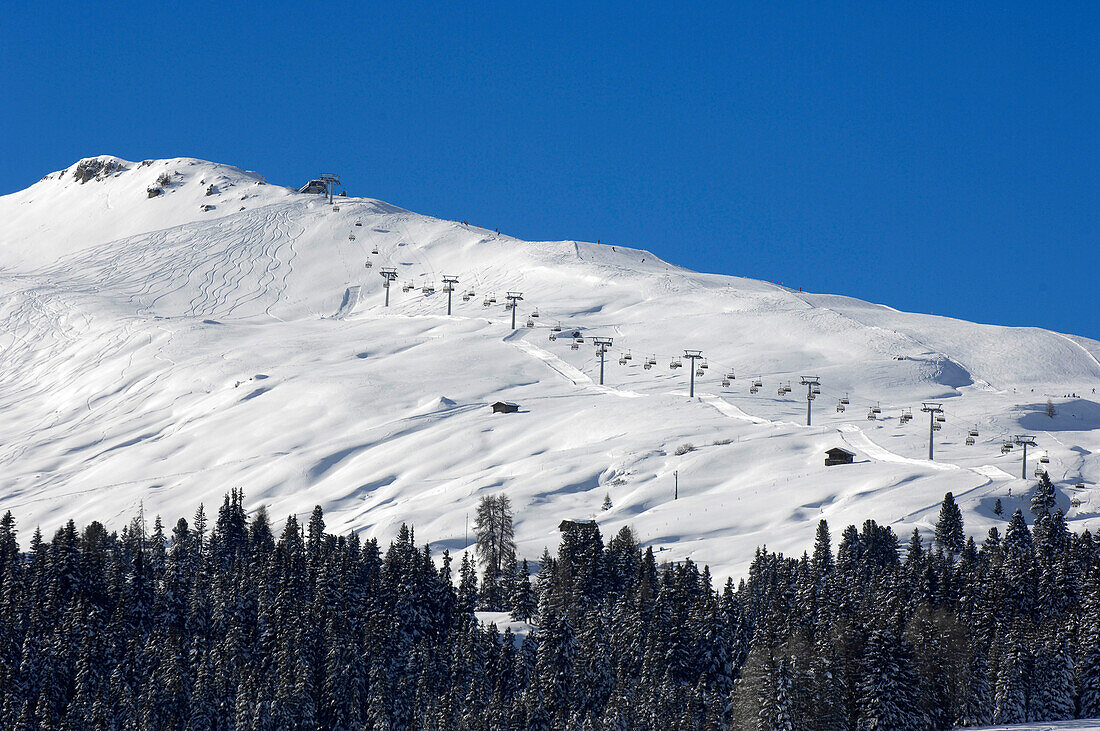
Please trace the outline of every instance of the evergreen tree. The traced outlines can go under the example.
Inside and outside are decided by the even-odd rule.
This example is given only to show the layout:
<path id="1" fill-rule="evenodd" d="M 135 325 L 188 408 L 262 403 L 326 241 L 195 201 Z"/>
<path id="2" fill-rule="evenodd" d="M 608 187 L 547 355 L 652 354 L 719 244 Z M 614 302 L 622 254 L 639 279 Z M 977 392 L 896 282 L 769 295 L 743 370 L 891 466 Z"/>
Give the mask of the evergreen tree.
<path id="1" fill-rule="evenodd" d="M 965 541 L 963 529 L 963 520 L 961 512 L 954 500 L 952 493 L 948 492 L 944 496 L 935 529 L 935 544 L 942 550 L 948 553 L 957 554 L 962 551 Z"/>

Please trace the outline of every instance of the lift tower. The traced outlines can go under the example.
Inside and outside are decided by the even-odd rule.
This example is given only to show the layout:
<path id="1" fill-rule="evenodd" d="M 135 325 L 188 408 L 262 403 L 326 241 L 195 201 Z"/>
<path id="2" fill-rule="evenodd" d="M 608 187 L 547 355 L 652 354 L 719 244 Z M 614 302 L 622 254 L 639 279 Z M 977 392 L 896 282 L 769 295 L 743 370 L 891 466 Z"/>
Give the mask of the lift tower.
<path id="1" fill-rule="evenodd" d="M 942 405 L 939 403 L 923 402 L 921 411 L 929 414 L 930 420 L 928 450 L 928 458 L 930 461 L 934 460 L 933 439 L 937 421 L 943 421 L 943 412 Z"/>
<path id="2" fill-rule="evenodd" d="M 329 205 L 334 202 L 334 187 L 337 185 L 342 185 L 340 179 L 336 174 L 330 173 L 323 173 L 318 179 L 325 183 L 327 188 Z"/>
<path id="3" fill-rule="evenodd" d="M 512 330 L 516 329 L 516 302 L 523 300 L 522 292 L 506 292 L 506 298 L 509 302 L 512 313 Z"/>
<path id="4" fill-rule="evenodd" d="M 684 358 L 691 360 L 690 373 L 691 375 L 689 397 L 694 397 L 694 391 L 696 367 L 695 361 L 702 358 L 702 350 L 691 350 L 685 349 L 684 354 Z"/>
<path id="5" fill-rule="evenodd" d="M 452 293 L 454 288 L 454 284 L 458 283 L 458 277 L 453 275 L 443 275 L 442 280 L 444 284 L 444 290 L 447 294 L 447 314 L 449 317 L 452 313 Z"/>
<path id="6" fill-rule="evenodd" d="M 801 376 L 801 384 L 807 386 L 807 426 L 811 426 L 811 405 L 816 396 L 815 391 L 820 392 L 820 379 L 816 376 Z"/>
<path id="7" fill-rule="evenodd" d="M 1030 446 L 1034 447 L 1037 446 L 1034 436 L 1028 435 L 1015 435 L 1013 439 L 1014 443 L 1023 447 L 1022 460 L 1022 466 L 1021 477 L 1026 480 L 1027 478 L 1026 460 L 1027 456 L 1027 447 Z"/>
<path id="8" fill-rule="evenodd" d="M 609 337 L 594 337 L 593 342 L 596 348 L 596 352 L 600 360 L 600 373 L 599 384 L 604 386 L 604 373 L 605 355 L 608 349 L 612 348 L 613 339 Z"/>
<path id="9" fill-rule="evenodd" d="M 389 307 L 389 295 L 391 283 L 397 279 L 398 275 L 396 268 L 384 267 L 378 273 L 384 278 L 385 300 L 385 307 Z"/>

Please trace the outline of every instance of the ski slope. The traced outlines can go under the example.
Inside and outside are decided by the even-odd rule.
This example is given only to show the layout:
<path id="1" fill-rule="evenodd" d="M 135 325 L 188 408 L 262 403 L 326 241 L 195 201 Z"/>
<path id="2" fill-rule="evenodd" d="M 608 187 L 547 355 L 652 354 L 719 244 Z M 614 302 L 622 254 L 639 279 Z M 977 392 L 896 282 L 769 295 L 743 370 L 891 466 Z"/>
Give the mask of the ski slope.
<path id="1" fill-rule="evenodd" d="M 525 242 L 484 229 L 418 215 L 376 200 L 299 194 L 236 168 L 184 158 L 136 163 L 103 157 L 85 160 L 0 201 L 0 510 L 12 510 L 25 533 L 37 524 L 49 532 L 67 519 L 105 519 L 118 528 L 140 509 L 172 518 L 218 502 L 229 487 L 244 487 L 249 508 L 265 505 L 277 517 L 323 505 L 330 528 L 388 539 L 402 522 L 414 523 L 421 539 L 458 553 L 472 543 L 465 523 L 482 495 L 505 491 L 513 502 L 520 553 L 533 559 L 555 543 L 561 518 L 593 518 L 607 535 L 627 524 L 664 559 L 705 561 L 717 575 L 741 575 L 757 545 L 798 554 L 810 545 L 820 517 L 835 528 L 872 517 L 904 534 L 933 524 L 944 492 L 954 491 L 973 534 L 982 534 L 1028 502 L 1018 448 L 1002 456 L 1000 443 L 1012 434 L 1035 434 L 1040 448 L 1029 452 L 1029 478 L 1041 454 L 1072 526 L 1099 528 L 1100 342 L 1033 328 L 1003 328 L 905 312 L 844 297 L 803 293 L 752 279 L 690 272 L 640 250 L 578 242 Z M 948 418 L 936 436 L 936 462 L 928 462 L 924 399 L 943 403 Z M 687 369 L 668 366 L 686 348 L 701 348 L 709 363 L 689 398 Z M 822 384 L 807 428 L 801 375 L 818 375 Z M 824 450 L 838 445 L 857 453 L 854 465 L 824 468 Z M 614 337 L 601 387 L 592 336 Z M 513 332 L 504 304 L 507 291 L 523 292 Z M 381 267 L 399 271 L 385 309 Z M 516 414 L 494 415 L 488 406 L 499 399 L 521 404 Z M 459 277 L 449 317 L 442 275 Z M 974 447 L 963 443 L 972 426 L 980 431 Z M 914 409 L 914 421 L 900 425 L 901 409 Z M 165 175 L 170 182 L 157 196 L 148 193 Z M 846 393 L 851 403 L 843 414 L 834 407 Z M 569 347 L 574 330 L 585 339 L 575 351 Z"/>

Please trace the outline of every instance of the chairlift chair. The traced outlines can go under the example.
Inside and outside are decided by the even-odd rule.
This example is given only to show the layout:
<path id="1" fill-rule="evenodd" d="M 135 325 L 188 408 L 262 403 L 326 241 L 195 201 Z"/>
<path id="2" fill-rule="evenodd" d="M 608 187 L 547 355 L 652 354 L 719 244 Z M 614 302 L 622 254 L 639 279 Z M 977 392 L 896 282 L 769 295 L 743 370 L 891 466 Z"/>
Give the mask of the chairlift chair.
<path id="1" fill-rule="evenodd" d="M 978 429 L 976 427 L 969 429 L 968 435 L 971 437 L 978 437 L 979 435 Z"/>
<path id="2" fill-rule="evenodd" d="M 492 305 L 491 301 L 487 298 L 483 300 L 483 307 L 488 307 Z"/>
<path id="3" fill-rule="evenodd" d="M 647 360 L 642 367 L 646 370 L 648 370 L 652 369 L 653 365 L 652 363 Z"/>
<path id="4" fill-rule="evenodd" d="M 722 386 L 726 388 L 730 387 L 730 382 L 728 378 L 724 378 L 722 382 Z"/>
<path id="5" fill-rule="evenodd" d="M 412 283 L 406 282 L 402 287 L 402 291 L 406 293 L 412 290 L 414 288 L 413 287 Z"/>
<path id="6" fill-rule="evenodd" d="M 531 318 L 537 318 L 539 317 L 539 313 L 537 309 L 537 307 L 530 315 Z"/>
<path id="7" fill-rule="evenodd" d="M 622 356 L 625 360 L 629 361 L 632 360 L 632 356 L 630 351 L 629 350 Z"/>
<path id="8" fill-rule="evenodd" d="M 556 341 L 557 337 L 556 333 L 552 332 L 549 335 L 549 340 L 552 341 Z"/>
<path id="9" fill-rule="evenodd" d="M 700 377 L 704 376 L 705 373 L 701 366 L 697 368 L 696 373 L 695 372 L 696 377 Z"/>
<path id="10" fill-rule="evenodd" d="M 528 318 L 526 322 L 526 327 L 529 328 L 534 328 L 535 324 L 533 319 L 529 318 Z"/>
<path id="11" fill-rule="evenodd" d="M 380 253 L 377 245 L 375 245 L 372 249 L 372 254 L 377 255 Z"/>
<path id="12" fill-rule="evenodd" d="M 576 336 L 575 337 L 575 342 L 583 344 L 584 340 L 583 336 L 578 335 Z"/>
<path id="13" fill-rule="evenodd" d="M 422 293 L 425 295 L 429 295 L 435 292 L 434 285 L 426 285 L 421 288 Z"/>
<path id="14" fill-rule="evenodd" d="M 627 361 L 626 360 L 625 355 L 621 355 L 619 359 L 618 358 L 618 363 L 621 365 L 625 365 Z"/>
<path id="15" fill-rule="evenodd" d="M 369 260 L 368 259 L 365 263 L 365 268 L 371 268 L 372 266 L 372 262 Z"/>
<path id="16" fill-rule="evenodd" d="M 497 303 L 497 299 L 494 294 L 493 296 L 492 293 L 489 297 L 489 301 L 492 305 Z"/>
<path id="17" fill-rule="evenodd" d="M 356 240 L 356 237 L 354 233 L 350 234 L 349 235 L 348 239 L 353 241 Z"/>
<path id="18" fill-rule="evenodd" d="M 850 401 L 847 393 L 846 392 L 845 396 L 840 399 L 840 403 L 844 405 L 846 405 L 850 404 Z"/>
<path id="19" fill-rule="evenodd" d="M 339 212 L 340 208 L 338 206 L 334 206 L 333 208 L 333 212 Z"/>
<path id="20" fill-rule="evenodd" d="M 570 350 L 578 350 L 579 346 L 578 342 L 574 340 L 571 344 L 570 348 L 572 349 Z"/>
<path id="21" fill-rule="evenodd" d="M 506 311 L 510 311 L 515 306 L 514 304 L 511 300 L 506 303 L 505 304 L 505 309 Z"/>
<path id="22" fill-rule="evenodd" d="M 730 380 L 735 380 L 735 375 L 733 371 L 732 370 L 726 374 L 726 378 Z"/>
<path id="23" fill-rule="evenodd" d="M 562 329 L 559 321 L 552 329 L 555 332 L 560 332 L 563 330 Z"/>
<path id="24" fill-rule="evenodd" d="M 820 388 L 811 388 L 811 395 L 820 395 L 821 393 Z"/>
<path id="25" fill-rule="evenodd" d="M 881 414 L 881 409 L 877 401 L 875 406 L 871 407 L 871 411 L 876 415 Z"/>
<path id="26" fill-rule="evenodd" d="M 757 388 L 762 388 L 763 386 L 762 380 L 758 376 L 757 379 L 753 382 L 753 386 Z"/>
<path id="27" fill-rule="evenodd" d="M 939 423 L 943 423 L 947 420 L 946 419 L 945 415 L 941 414 L 937 414 L 935 418 L 935 421 Z"/>
<path id="28" fill-rule="evenodd" d="M 931 426 L 932 431 L 938 431 L 942 429 L 942 427 L 939 423 L 935 423 Z"/>
<path id="29" fill-rule="evenodd" d="M 971 446 L 975 445 L 976 441 L 974 437 L 968 436 L 965 441 L 966 446 Z"/>
<path id="30" fill-rule="evenodd" d="M 843 413 L 846 409 L 845 405 L 841 403 L 838 403 L 836 407 L 836 411 L 839 413 Z"/>
<path id="31" fill-rule="evenodd" d="M 749 390 L 750 394 L 754 394 L 758 393 L 759 389 L 755 384 L 751 386 Z"/>
<path id="32" fill-rule="evenodd" d="M 1039 462 L 1043 464 L 1049 464 L 1050 460 L 1048 456 L 1044 454 L 1040 457 Z"/>
<path id="33" fill-rule="evenodd" d="M 680 358 L 673 358 L 670 362 L 669 368 L 673 370 L 682 367 L 682 363 Z"/>
<path id="34" fill-rule="evenodd" d="M 1037 478 L 1041 478 L 1046 472 L 1041 466 L 1037 466 L 1034 472 L 1034 476 Z"/>
<path id="35" fill-rule="evenodd" d="M 709 368 L 709 364 L 705 358 L 700 362 L 699 368 L 705 370 Z"/>
<path id="36" fill-rule="evenodd" d="M 363 224 L 359 221 L 357 221 L 353 224 L 357 227 L 361 227 L 362 225 Z"/>
<path id="37" fill-rule="evenodd" d="M 871 420 L 876 420 L 877 418 L 876 414 L 874 410 L 875 409 L 870 409 L 868 412 L 866 419 Z"/>

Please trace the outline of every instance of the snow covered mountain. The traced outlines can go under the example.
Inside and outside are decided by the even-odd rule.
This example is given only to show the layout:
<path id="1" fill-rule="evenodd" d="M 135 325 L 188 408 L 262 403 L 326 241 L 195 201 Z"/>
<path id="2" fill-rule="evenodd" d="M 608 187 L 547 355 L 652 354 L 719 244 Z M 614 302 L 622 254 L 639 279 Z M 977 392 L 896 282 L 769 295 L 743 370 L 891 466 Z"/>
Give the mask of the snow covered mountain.
<path id="1" fill-rule="evenodd" d="M 266 504 L 275 518 L 324 506 L 329 527 L 389 538 L 402 521 L 414 524 L 421 540 L 456 553 L 467 546 L 466 519 L 482 495 L 503 491 L 512 499 L 520 554 L 533 558 L 555 543 L 562 518 L 595 518 L 607 535 L 628 524 L 665 559 L 695 558 L 721 575 L 741 573 L 758 544 L 797 554 L 809 546 L 819 517 L 837 528 L 872 517 L 904 534 L 932 524 L 945 491 L 955 492 L 971 533 L 980 534 L 1028 503 L 1019 446 L 1002 455 L 1001 444 L 1013 434 L 1036 435 L 1026 469 L 1047 468 L 1072 526 L 1100 528 L 1100 401 L 1100 342 L 1033 328 L 1003 328 L 905 312 L 844 297 L 803 293 L 751 279 L 690 272 L 640 250 L 568 241 L 532 243 L 363 198 L 326 199 L 267 184 L 258 174 L 188 158 L 133 163 L 100 156 L 84 160 L 0 201 L 0 511 L 12 509 L 25 532 L 36 524 L 49 531 L 68 518 L 111 518 L 117 528 L 143 507 L 169 517 L 191 514 L 200 501 L 216 505 L 229 487 L 243 487 L 250 507 Z M 708 364 L 689 398 L 689 367 L 669 368 L 686 347 L 702 350 Z M 926 460 L 929 422 L 921 401 L 942 402 L 947 420 L 935 434 L 936 462 Z M 824 450 L 841 446 L 857 454 L 853 465 L 824 467 Z M 593 336 L 613 338 L 601 387 Z M 804 374 L 821 379 L 808 428 Z M 504 304 L 508 291 L 522 292 L 514 331 Z M 520 404 L 518 414 L 494 414 L 489 406 L 500 399 Z M 458 276 L 450 317 L 442 275 Z M 398 270 L 385 308 L 382 267 Z"/>

